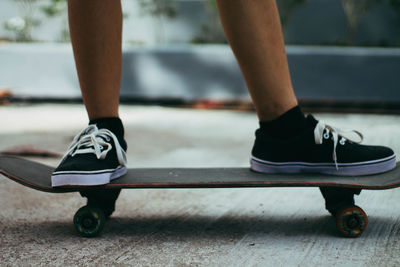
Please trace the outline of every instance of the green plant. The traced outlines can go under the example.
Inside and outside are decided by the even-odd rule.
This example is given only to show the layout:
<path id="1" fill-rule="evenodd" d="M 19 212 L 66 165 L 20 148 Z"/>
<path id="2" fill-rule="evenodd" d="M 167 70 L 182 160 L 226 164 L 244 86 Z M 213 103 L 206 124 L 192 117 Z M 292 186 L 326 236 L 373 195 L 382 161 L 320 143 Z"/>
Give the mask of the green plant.
<path id="1" fill-rule="evenodd" d="M 200 25 L 200 33 L 193 38 L 192 41 L 194 43 L 227 43 L 219 17 L 216 2 L 215 0 L 204 0 L 204 6 L 209 19 L 205 22 Z"/>
<path id="2" fill-rule="evenodd" d="M 282 28 L 285 29 L 288 23 L 291 16 L 294 12 L 296 9 L 305 4 L 309 1 L 307 0 L 278 0 L 277 3 L 279 10 L 281 20 Z"/>
<path id="3" fill-rule="evenodd" d="M 348 24 L 348 41 L 350 45 L 354 45 L 355 43 L 356 32 L 358 28 L 362 18 L 368 13 L 374 4 L 383 2 L 382 0 L 341 0 L 344 11 L 345 12 Z"/>
<path id="4" fill-rule="evenodd" d="M 141 9 L 141 13 L 152 16 L 156 20 L 155 31 L 156 35 L 156 39 L 158 43 L 165 43 L 165 30 L 164 28 L 165 24 L 165 20 L 170 19 L 176 18 L 178 14 L 178 11 L 174 3 L 174 0 L 138 0 L 139 6 Z"/>
<path id="5" fill-rule="evenodd" d="M 156 17 L 175 18 L 177 15 L 177 10 L 175 5 L 174 4 L 174 0 L 138 0 L 139 4 L 141 8 L 143 13 L 149 14 Z"/>
<path id="6" fill-rule="evenodd" d="M 196 43 L 226 43 L 226 39 L 224 35 L 223 29 L 218 16 L 218 12 L 215 0 L 205 0 L 205 9 L 209 16 L 209 21 L 205 22 L 200 25 L 200 34 L 194 37 L 193 42 Z M 309 0 L 277 0 L 277 4 L 279 9 L 280 16 L 283 29 L 287 26 L 290 17 L 295 10 L 302 5 L 306 4 Z"/>
<path id="7" fill-rule="evenodd" d="M 396 0 L 389 0 L 389 4 L 399 15 L 400 13 L 400 1 Z"/>
<path id="8" fill-rule="evenodd" d="M 50 0 L 50 2 L 45 5 L 41 5 L 41 11 L 47 16 L 51 18 L 58 16 L 62 16 L 62 27 L 60 37 L 60 41 L 65 42 L 71 41 L 70 40 L 69 28 L 68 24 L 67 7 L 67 1 L 69 0 Z"/>
<path id="9" fill-rule="evenodd" d="M 33 41 L 32 32 L 33 28 L 40 26 L 40 20 L 34 17 L 35 10 L 38 0 L 14 0 L 18 6 L 19 10 L 20 10 L 21 16 L 17 16 L 9 19 L 3 25 L 6 30 L 16 33 L 16 41 L 25 42 L 29 42 Z"/>
<path id="10" fill-rule="evenodd" d="M 398 0 L 388 0 L 388 3 L 393 9 L 397 14 L 398 19 L 400 20 L 400 1 Z M 400 46 L 400 35 L 398 35 L 397 38 L 397 46 Z"/>

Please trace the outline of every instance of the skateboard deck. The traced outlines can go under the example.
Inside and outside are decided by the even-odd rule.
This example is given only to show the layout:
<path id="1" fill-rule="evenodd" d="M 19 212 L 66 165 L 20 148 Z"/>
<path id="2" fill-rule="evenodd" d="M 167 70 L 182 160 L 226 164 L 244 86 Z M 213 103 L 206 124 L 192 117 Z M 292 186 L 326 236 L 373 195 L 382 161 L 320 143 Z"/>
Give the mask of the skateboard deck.
<path id="1" fill-rule="evenodd" d="M 0 173 L 14 181 L 37 190 L 53 193 L 76 192 L 92 188 L 97 189 L 156 188 L 207 188 L 252 187 L 336 187 L 380 190 L 400 187 L 400 171 L 399 162 L 394 170 L 384 173 L 375 175 L 357 176 L 349 176 L 345 177 L 316 174 L 265 174 L 252 171 L 248 168 L 139 168 L 129 169 L 125 175 L 104 186 L 88 187 L 71 186 L 66 188 L 52 188 L 50 178 L 54 168 L 40 163 L 20 158 L 8 156 L 0 156 Z"/>
<path id="2" fill-rule="evenodd" d="M 107 217 L 111 216 L 115 208 L 115 204 L 121 189 L 136 188 L 229 188 L 252 187 L 319 187 L 325 200 L 325 207 L 336 219 L 336 225 L 341 234 L 350 237 L 357 237 L 364 232 L 368 223 L 368 218 L 365 212 L 359 207 L 354 205 L 354 195 L 358 195 L 362 189 L 380 190 L 400 187 L 400 167 L 398 162 L 395 169 L 385 173 L 374 175 L 341 177 L 317 174 L 265 174 L 253 172 L 248 168 L 137 168 L 131 169 L 123 176 L 106 185 L 93 187 L 73 186 L 54 189 L 51 185 L 51 174 L 55 168 L 26 159 L 8 156 L 0 156 L 0 173 L 9 178 L 25 186 L 38 190 L 51 193 L 79 192 L 88 199 L 87 205 L 79 209 L 74 216 L 74 225 L 79 234 L 86 237 L 95 237 L 101 232 Z"/>

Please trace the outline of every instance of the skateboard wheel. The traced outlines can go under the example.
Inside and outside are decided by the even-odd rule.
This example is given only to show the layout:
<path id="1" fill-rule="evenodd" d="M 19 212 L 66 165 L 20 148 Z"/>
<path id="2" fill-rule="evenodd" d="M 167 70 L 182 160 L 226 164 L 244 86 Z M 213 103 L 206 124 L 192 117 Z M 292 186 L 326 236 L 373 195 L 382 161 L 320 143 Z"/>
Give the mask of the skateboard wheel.
<path id="1" fill-rule="evenodd" d="M 100 209 L 95 207 L 85 206 L 76 211 L 73 221 L 75 228 L 81 236 L 88 237 L 94 237 L 98 235 L 102 230 L 104 226 L 105 221 L 105 217 L 104 212 Z"/>
<path id="2" fill-rule="evenodd" d="M 337 216 L 337 220 L 336 221 L 338 229 L 344 236 L 349 237 L 357 237 L 361 235 L 365 230 L 367 226 L 368 222 L 368 218 L 366 214 L 360 207 L 356 206 L 348 206 L 338 211 Z"/>

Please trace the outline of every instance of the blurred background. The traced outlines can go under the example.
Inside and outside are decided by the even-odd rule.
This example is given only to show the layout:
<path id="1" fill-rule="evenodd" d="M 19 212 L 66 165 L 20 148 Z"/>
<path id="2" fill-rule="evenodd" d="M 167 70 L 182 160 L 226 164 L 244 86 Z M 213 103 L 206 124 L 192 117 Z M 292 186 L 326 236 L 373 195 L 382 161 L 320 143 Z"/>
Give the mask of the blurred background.
<path id="1" fill-rule="evenodd" d="M 400 0 L 277 0 L 279 7 L 295 91 L 304 107 L 323 111 L 380 112 L 400 113 L 399 75 L 400 59 Z M 219 20 L 214 0 L 122 0 L 124 13 L 124 30 L 123 79 L 120 99 L 124 103 L 149 103 L 210 108 L 227 108 L 252 109 L 246 87 L 233 55 L 225 39 Z M 0 5 L 0 85 L 3 101 L 80 101 L 80 93 L 69 38 L 67 15 L 67 0 L 1 0 Z"/>

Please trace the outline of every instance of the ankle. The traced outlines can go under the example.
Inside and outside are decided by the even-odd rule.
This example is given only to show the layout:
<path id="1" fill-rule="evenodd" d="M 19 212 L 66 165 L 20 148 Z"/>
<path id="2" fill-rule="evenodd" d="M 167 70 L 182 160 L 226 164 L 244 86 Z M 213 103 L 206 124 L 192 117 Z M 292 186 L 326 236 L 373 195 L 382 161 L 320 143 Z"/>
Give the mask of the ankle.
<path id="1" fill-rule="evenodd" d="M 296 136 L 300 132 L 307 128 L 307 120 L 304 114 L 299 106 L 296 106 L 275 119 L 270 121 L 260 121 L 260 131 L 271 137 L 282 139 L 287 139 L 293 136 Z"/>

